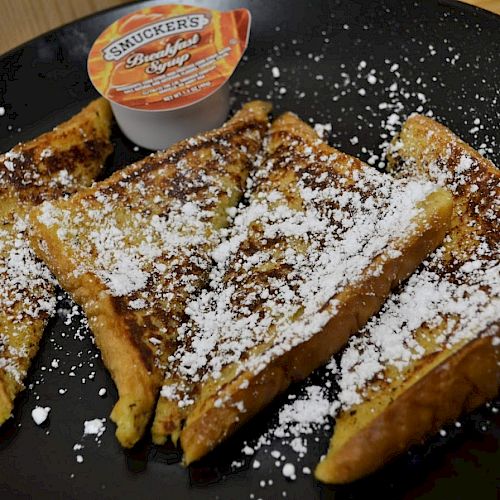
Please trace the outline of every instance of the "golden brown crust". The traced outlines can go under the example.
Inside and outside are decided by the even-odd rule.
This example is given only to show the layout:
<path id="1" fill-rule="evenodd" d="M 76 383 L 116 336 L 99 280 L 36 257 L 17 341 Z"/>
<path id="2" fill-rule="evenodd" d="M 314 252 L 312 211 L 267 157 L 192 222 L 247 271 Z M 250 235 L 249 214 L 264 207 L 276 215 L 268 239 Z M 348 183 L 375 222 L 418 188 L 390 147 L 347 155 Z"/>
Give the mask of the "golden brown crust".
<path id="1" fill-rule="evenodd" d="M 23 389 L 23 381 L 32 359 L 37 352 L 40 339 L 53 307 L 54 284 L 47 269 L 36 259 L 28 245 L 25 220 L 29 209 L 44 200 L 54 199 L 73 192 L 83 186 L 88 186 L 101 171 L 105 160 L 112 150 L 110 141 L 111 121 L 111 111 L 105 99 L 98 99 L 90 104 L 79 113 L 53 130 L 25 143 L 18 145 L 0 157 L 0 271 L 0 367 L 0 425 L 10 416 L 17 393 Z M 10 260 L 22 262 L 22 267 L 10 264 Z"/>
<path id="2" fill-rule="evenodd" d="M 500 241 L 498 217 L 485 216 L 489 209 L 498 214 L 496 201 L 500 195 L 499 171 L 492 162 L 485 158 L 445 127 L 432 119 L 421 115 L 413 115 L 404 123 L 400 135 L 392 141 L 395 146 L 389 151 L 388 160 L 390 170 L 398 177 L 413 176 L 419 178 L 425 178 L 438 183 L 451 191 L 454 199 L 451 233 L 453 237 L 449 243 L 445 243 L 446 254 L 441 262 L 449 271 L 454 272 L 453 261 L 463 262 L 474 251 L 478 244 L 478 237 L 484 238 L 492 244 L 496 244 Z M 466 164 L 462 166 L 460 162 L 465 155 L 472 160 L 471 168 Z"/>
<path id="3" fill-rule="evenodd" d="M 171 280 L 180 282 L 173 299 L 151 305 L 152 312 L 144 313 L 128 306 L 134 297 L 113 295 L 107 285 L 93 272 L 74 273 L 81 264 L 80 246 L 71 240 L 61 241 L 55 225 L 50 227 L 40 222 L 41 211 L 34 211 L 31 217 L 33 228 L 32 242 L 37 253 L 46 263 L 62 285 L 84 309 L 105 363 L 118 389 L 119 399 L 110 417 L 117 425 L 116 437 L 124 447 L 131 447 L 140 439 L 151 416 L 163 377 L 163 367 L 175 338 L 177 317 L 182 317 L 187 290 L 180 285 L 182 276 L 192 264 L 189 260 L 174 270 L 178 279 L 163 273 L 155 275 L 155 280 L 148 280 L 145 292 L 153 294 L 154 290 L 164 282 Z M 224 226 L 227 219 L 226 208 L 236 204 L 242 191 L 254 155 L 260 147 L 261 136 L 267 127 L 267 117 L 270 107 L 267 103 L 257 101 L 248 104 L 222 128 L 179 143 L 164 151 L 151 156 L 116 173 L 93 188 L 77 194 L 66 202 L 59 204 L 56 208 L 71 212 L 70 226 L 82 213 L 86 218 L 91 208 L 100 209 L 95 194 L 117 201 L 113 213 L 120 218 L 120 230 L 124 231 L 135 215 L 168 215 L 174 202 L 182 203 L 202 197 L 209 198 L 214 180 L 205 181 L 208 172 L 229 192 L 207 206 L 207 210 L 214 210 L 211 220 L 214 230 Z M 83 231 L 89 234 L 97 229 L 90 216 Z M 198 271 L 199 276 L 193 284 L 195 288 L 202 285 L 207 271 Z M 161 354 L 156 354 L 155 345 L 150 342 L 151 335 L 161 343 Z M 200 257 L 209 249 L 200 247 Z M 148 189 L 138 197 L 137 190 Z M 167 269 L 170 273 L 169 262 L 165 261 Z"/>
<path id="4" fill-rule="evenodd" d="M 439 356 L 441 361 L 424 377 L 409 385 L 409 389 L 387 406 L 387 408 L 365 427 L 339 446 L 333 441 L 327 456 L 320 462 L 315 471 L 315 476 L 318 480 L 329 483 L 349 483 L 374 471 L 403 451 L 439 430 L 444 424 L 458 418 L 461 413 L 470 411 L 496 396 L 500 382 L 498 366 L 500 359 L 500 348 L 493 346 L 492 337 L 484 337 L 470 342 L 450 357 Z"/>
<path id="5" fill-rule="evenodd" d="M 7 393 L 7 388 L 8 382 L 2 378 L 0 381 L 0 424 L 3 424 L 6 420 L 10 418 L 13 408 L 13 404 L 15 395 L 11 396 Z"/>
<path id="6" fill-rule="evenodd" d="M 30 207 L 37 205 L 45 200 L 49 200 L 73 193 L 80 188 L 90 185 L 101 172 L 104 161 L 112 150 L 110 136 L 112 116 L 110 107 L 106 100 L 100 98 L 92 102 L 79 113 L 50 131 L 30 141 L 14 146 L 9 153 L 0 156 L 0 163 L 11 162 L 11 167 L 5 170 L 0 180 L 0 193 L 4 196 L 15 196 L 18 203 L 26 204 Z"/>
<path id="7" fill-rule="evenodd" d="M 72 294 L 73 298 L 84 310 L 104 362 L 119 390 L 120 397 L 111 414 L 111 418 L 117 425 L 116 435 L 121 444 L 126 447 L 132 447 L 141 436 L 150 418 L 157 394 L 156 388 L 161 382 L 161 375 L 157 368 L 150 369 L 150 361 L 146 363 L 129 331 L 129 326 L 117 312 L 114 304 L 115 298 L 109 295 L 107 289 L 98 278 L 89 273 L 78 276 L 74 273 L 76 258 L 69 248 L 64 249 L 65 258 L 61 256 L 61 245 L 56 233 L 46 230 L 46 226 L 40 225 L 34 231 L 31 242 L 37 256 L 42 259 L 57 278 L 60 285 Z"/>
<path id="8" fill-rule="evenodd" d="M 359 329 L 373 313 L 377 311 L 391 289 L 412 272 L 425 256 L 439 245 L 449 227 L 451 208 L 451 198 L 445 191 L 436 191 L 423 202 L 421 215 L 416 218 L 414 230 L 400 240 L 397 245 L 400 255 L 389 257 L 383 253 L 376 258 L 358 285 L 349 287 L 336 297 L 340 304 L 338 312 L 322 331 L 310 339 L 278 357 L 257 374 L 247 371 L 233 377 L 234 367 L 228 367 L 221 376 L 221 381 L 205 382 L 193 407 L 180 409 L 175 400 L 160 399 L 157 412 L 162 411 L 162 422 L 155 422 L 159 427 L 153 429 L 154 442 L 163 442 L 165 433 L 171 434 L 174 440 L 179 434 L 186 464 L 199 459 L 260 410 L 294 381 L 302 379 L 330 358 L 331 354 L 339 350 L 350 335 Z M 272 154 L 294 142 L 298 138 L 308 138 L 317 157 L 334 154 L 338 160 L 338 169 L 351 174 L 353 169 L 365 167 L 362 162 L 336 151 L 324 144 L 318 144 L 318 139 L 312 130 L 292 114 L 287 114 L 274 121 L 267 150 Z M 289 167 L 278 164 L 269 175 L 277 187 L 281 183 L 294 182 Z M 372 269 L 379 269 L 380 273 L 372 273 Z M 184 427 L 180 430 L 185 418 Z"/>
<path id="9" fill-rule="evenodd" d="M 316 477 L 324 482 L 335 483 L 350 482 L 372 472 L 413 444 L 419 442 L 459 416 L 462 412 L 471 410 L 497 395 L 500 385 L 498 334 L 500 321 L 490 318 L 488 326 L 471 338 L 466 329 L 474 328 L 474 323 L 467 323 L 464 305 L 457 305 L 455 314 L 446 313 L 433 318 L 431 324 L 423 324 L 411 333 L 426 352 L 400 371 L 389 365 L 381 375 L 368 382 L 362 402 L 343 411 L 338 417 L 328 453 L 316 469 Z M 398 176 L 412 176 L 428 178 L 449 188 L 455 200 L 450 235 L 440 249 L 416 274 L 430 272 L 442 283 L 450 282 L 466 287 L 470 279 L 459 270 L 466 264 L 471 269 L 479 268 L 478 275 L 491 273 L 489 266 L 498 259 L 497 248 L 499 238 L 494 205 L 499 193 L 498 171 L 492 163 L 485 159 L 446 128 L 426 117 L 414 115 L 405 123 L 389 157 L 392 169 Z M 463 323 L 466 332 L 462 332 L 463 340 L 450 343 L 452 334 Z M 485 282 L 481 288 L 489 294 L 489 301 L 499 300 Z M 409 293 L 405 285 L 401 287 L 401 294 Z M 472 315 L 480 323 L 479 310 Z M 480 246 L 480 257 L 475 253 Z M 441 296 L 443 303 L 448 297 Z"/>

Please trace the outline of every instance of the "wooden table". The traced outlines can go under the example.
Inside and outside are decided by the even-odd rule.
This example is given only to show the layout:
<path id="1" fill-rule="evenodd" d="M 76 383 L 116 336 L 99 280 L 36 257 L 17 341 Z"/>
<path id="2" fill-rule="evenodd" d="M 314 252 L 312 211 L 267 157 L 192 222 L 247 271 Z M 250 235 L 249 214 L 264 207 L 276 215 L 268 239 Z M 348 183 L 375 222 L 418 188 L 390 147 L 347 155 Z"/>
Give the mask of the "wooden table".
<path id="1" fill-rule="evenodd" d="M 130 0 L 0 0 L 0 54 L 51 29 L 97 11 L 128 2 Z M 468 3 L 473 4 L 496 13 L 500 15 L 500 0 L 464 0 Z M 193 0 L 194 5 L 197 0 Z"/>

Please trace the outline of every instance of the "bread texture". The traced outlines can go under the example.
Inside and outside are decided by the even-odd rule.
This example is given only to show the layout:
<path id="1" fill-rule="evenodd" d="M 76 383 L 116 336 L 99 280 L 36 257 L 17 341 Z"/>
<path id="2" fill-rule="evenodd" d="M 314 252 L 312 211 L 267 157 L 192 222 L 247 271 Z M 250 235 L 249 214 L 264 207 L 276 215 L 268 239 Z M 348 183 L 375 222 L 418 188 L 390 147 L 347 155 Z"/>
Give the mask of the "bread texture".
<path id="1" fill-rule="evenodd" d="M 444 242 L 390 298 L 381 311 L 350 344 L 342 356 L 340 380 L 339 411 L 328 453 L 314 472 L 319 480 L 330 483 L 344 483 L 353 481 L 374 471 L 412 445 L 420 442 L 465 412 L 472 410 L 497 395 L 500 379 L 499 360 L 500 282 L 499 251 L 499 173 L 494 165 L 444 127 L 430 118 L 414 115 L 407 120 L 389 152 L 390 167 L 396 177 L 428 179 L 449 190 L 454 200 L 451 229 Z"/>
<path id="2" fill-rule="evenodd" d="M 53 130 L 25 143 L 19 144 L 0 157 L 0 426 L 12 413 L 15 397 L 24 387 L 23 383 L 32 359 L 35 355 L 45 326 L 55 308 L 55 282 L 49 270 L 33 253 L 28 243 L 27 228 L 27 214 L 31 208 L 46 200 L 51 200 L 70 195 L 80 188 L 89 185 L 101 171 L 104 162 L 113 149 L 110 142 L 111 112 L 105 99 L 98 99 L 90 104 L 79 113 Z"/>
<path id="3" fill-rule="evenodd" d="M 116 436 L 123 447 L 131 447 L 141 438 L 154 409 L 170 354 L 175 345 L 178 326 L 182 322 L 187 298 L 205 283 L 212 263 L 211 254 L 228 222 L 228 215 L 239 200 L 268 125 L 269 104 L 257 101 L 246 104 L 224 127 L 184 141 L 113 174 L 110 178 L 67 200 L 42 205 L 31 213 L 33 246 L 61 284 L 84 309 L 103 359 L 118 389 L 119 397 L 110 417 L 117 425 Z"/>
<path id="4" fill-rule="evenodd" d="M 312 129 L 293 114 L 287 113 L 274 121 L 265 142 L 263 161 L 251 179 L 247 203 L 239 209 L 227 239 L 213 252 L 217 265 L 212 271 L 208 288 L 188 302 L 186 320 L 179 330 L 177 350 L 173 353 L 158 405 L 153 430 L 154 441 L 161 444 L 169 437 L 180 440 L 186 465 L 201 458 L 287 388 L 290 383 L 304 378 L 330 358 L 380 307 L 392 288 L 414 271 L 421 261 L 440 244 L 449 228 L 452 204 L 450 195 L 427 182 L 396 180 L 329 146 L 320 140 Z"/>

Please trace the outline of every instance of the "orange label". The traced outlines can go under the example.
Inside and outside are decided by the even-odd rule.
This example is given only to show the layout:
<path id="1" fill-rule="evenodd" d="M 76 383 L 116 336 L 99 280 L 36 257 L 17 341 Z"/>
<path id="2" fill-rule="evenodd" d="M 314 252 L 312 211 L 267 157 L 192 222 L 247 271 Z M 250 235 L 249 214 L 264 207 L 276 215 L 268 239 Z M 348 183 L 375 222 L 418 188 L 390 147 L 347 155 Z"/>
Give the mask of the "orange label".
<path id="1" fill-rule="evenodd" d="M 197 102 L 212 94 L 226 82 L 234 71 L 247 46 L 250 27 L 250 13 L 245 8 L 224 12 L 186 5 L 165 5 L 145 8 L 120 18 L 103 31 L 93 44 L 88 59 L 88 72 L 94 86 L 106 98 L 127 107 L 145 110 L 171 110 L 181 108 Z"/>

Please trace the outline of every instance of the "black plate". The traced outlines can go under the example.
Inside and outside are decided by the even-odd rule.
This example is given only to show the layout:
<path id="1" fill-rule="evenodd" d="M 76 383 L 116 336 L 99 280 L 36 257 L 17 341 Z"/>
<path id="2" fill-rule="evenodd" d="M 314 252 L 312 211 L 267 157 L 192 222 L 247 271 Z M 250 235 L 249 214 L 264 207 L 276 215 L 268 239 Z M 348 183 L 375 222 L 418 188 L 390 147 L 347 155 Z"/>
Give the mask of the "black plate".
<path id="1" fill-rule="evenodd" d="M 241 453 L 243 440 L 254 440 L 267 429 L 287 396 L 280 399 L 210 456 L 186 470 L 179 465 L 179 454 L 173 447 L 157 448 L 145 441 L 131 451 L 122 451 L 114 437 L 114 428 L 110 421 L 99 445 L 92 438 L 82 438 L 84 420 L 108 416 L 117 394 L 88 333 L 77 335 L 78 317 L 66 326 L 64 312 L 51 322 L 27 381 L 29 388 L 17 400 L 14 417 L 0 429 L 0 498 L 31 496 L 39 498 L 79 497 L 204 498 L 281 498 L 284 490 L 289 498 L 363 498 L 367 495 L 448 498 L 495 498 L 498 467 L 500 422 L 494 406 L 487 406 L 461 421 L 461 427 L 450 426 L 445 437 L 437 437 L 406 454 L 371 477 L 350 486 L 328 487 L 299 472 L 296 482 L 286 481 L 268 450 L 281 449 L 296 463 L 289 448 L 282 448 L 278 439 L 271 448 L 261 449 L 255 457 L 263 464 L 257 471 L 251 467 L 251 459 Z M 252 38 L 245 58 L 232 79 L 235 109 L 250 97 L 272 98 L 276 113 L 289 109 L 314 122 L 332 122 L 331 143 L 366 160 L 377 153 L 384 127 L 394 122 L 393 109 L 379 103 L 397 103 L 397 115 L 402 118 L 422 105 L 476 148 L 492 148 L 485 154 L 500 164 L 499 110 L 500 106 L 500 17 L 456 2 L 351 1 L 247 0 L 190 2 L 222 9 L 245 5 L 253 12 Z M 0 120 L 0 151 L 35 136 L 70 116 L 96 95 L 86 73 L 86 57 L 93 40 L 109 23 L 142 5 L 160 2 L 146 2 L 117 8 L 79 21 L 37 38 L 0 58 L 0 104 L 7 112 Z M 113 137 L 116 148 L 108 172 L 143 156 L 116 130 Z M 309 451 L 299 464 L 313 468 L 327 447 L 330 431 L 320 428 L 310 440 Z M 48 424 L 37 428 L 30 415 L 36 404 L 52 407 Z M 271 73 L 271 67 L 278 66 L 282 75 L 276 85 Z M 396 81 L 398 98 L 390 98 L 389 86 Z M 366 75 L 375 69 L 376 82 L 370 84 Z M 100 387 L 107 387 L 107 398 L 97 396 Z M 73 451 L 75 442 L 85 445 L 81 451 Z M 51 367 L 53 358 L 61 360 L 57 369 Z M 323 384 L 321 369 L 313 378 Z M 299 393 L 305 385 L 293 387 L 290 393 Z M 84 463 L 76 463 L 76 454 L 84 456 Z"/>

